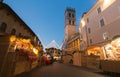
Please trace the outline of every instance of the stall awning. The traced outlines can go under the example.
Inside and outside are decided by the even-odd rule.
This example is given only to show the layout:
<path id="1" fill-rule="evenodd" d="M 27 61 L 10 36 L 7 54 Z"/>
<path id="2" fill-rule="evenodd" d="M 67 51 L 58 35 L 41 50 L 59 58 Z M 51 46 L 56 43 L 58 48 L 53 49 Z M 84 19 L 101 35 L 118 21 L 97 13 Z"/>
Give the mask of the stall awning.
<path id="1" fill-rule="evenodd" d="M 99 55 L 101 50 L 100 51 L 100 47 L 98 46 L 89 46 L 87 49 L 87 55 L 92 55 L 90 54 L 95 55 Z"/>
<path id="2" fill-rule="evenodd" d="M 118 38 L 120 38 L 120 35 L 117 35 L 112 38 L 112 40 L 114 40 Z"/>

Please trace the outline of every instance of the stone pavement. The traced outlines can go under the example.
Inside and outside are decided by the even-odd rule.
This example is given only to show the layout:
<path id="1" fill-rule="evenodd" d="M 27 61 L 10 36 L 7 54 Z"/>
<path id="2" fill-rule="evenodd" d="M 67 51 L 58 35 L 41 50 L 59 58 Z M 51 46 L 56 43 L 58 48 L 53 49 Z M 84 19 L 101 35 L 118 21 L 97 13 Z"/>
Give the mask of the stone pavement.
<path id="1" fill-rule="evenodd" d="M 84 68 L 82 67 L 81 69 L 80 67 L 78 68 L 71 65 L 67 65 L 58 63 L 53 63 L 53 64 L 45 66 L 40 67 L 33 70 L 29 72 L 24 73 L 16 76 L 14 77 L 109 77 L 111 76 L 103 75 L 102 75 L 98 73 L 94 73 L 95 71 L 94 69 L 92 72 L 92 69 Z"/>

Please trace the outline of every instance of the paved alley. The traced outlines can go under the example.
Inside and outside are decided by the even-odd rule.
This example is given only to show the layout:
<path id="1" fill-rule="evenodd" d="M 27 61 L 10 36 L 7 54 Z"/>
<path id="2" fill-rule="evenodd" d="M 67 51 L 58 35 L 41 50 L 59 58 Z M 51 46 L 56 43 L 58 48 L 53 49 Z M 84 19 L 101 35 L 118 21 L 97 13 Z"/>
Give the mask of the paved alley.
<path id="1" fill-rule="evenodd" d="M 66 65 L 58 63 L 54 63 L 51 65 L 40 67 L 29 72 L 24 73 L 20 75 L 15 76 L 18 77 L 108 77 L 110 76 L 105 76 L 100 74 L 94 73 L 96 71 L 92 70 L 94 71 L 88 69 L 88 70 L 83 68 L 79 68 L 78 66 L 78 68 L 71 65 Z"/>

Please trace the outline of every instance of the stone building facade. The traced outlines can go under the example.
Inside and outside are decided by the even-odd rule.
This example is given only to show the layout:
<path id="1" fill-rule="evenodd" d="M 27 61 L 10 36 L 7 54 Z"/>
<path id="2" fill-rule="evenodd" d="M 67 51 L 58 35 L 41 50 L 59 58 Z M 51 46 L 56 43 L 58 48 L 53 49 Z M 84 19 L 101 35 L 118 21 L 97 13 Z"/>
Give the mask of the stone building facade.
<path id="1" fill-rule="evenodd" d="M 120 32 L 119 27 L 120 29 L 120 1 L 118 0 L 98 0 L 97 2 L 88 12 L 84 13 L 82 19 L 80 21 L 80 30 L 81 40 L 81 49 L 89 56 L 88 60 L 88 67 L 97 68 L 99 68 L 99 60 L 113 60 L 111 61 L 119 60 L 119 56 L 118 54 L 120 53 L 119 50 L 119 40 Z M 93 56 L 97 58 L 91 58 L 90 60 L 90 56 Z M 89 64 L 94 64 L 95 67 L 92 67 L 94 66 Z M 113 67 L 115 66 L 110 66 Z"/>
<path id="2" fill-rule="evenodd" d="M 12 77 L 17 74 L 21 74 L 20 73 L 28 71 L 36 67 L 37 64 L 37 60 L 36 62 L 32 62 L 32 63 L 26 60 L 28 59 L 22 56 L 16 56 L 16 54 L 14 50 L 9 47 L 12 47 L 11 42 L 11 36 L 14 36 L 18 38 L 29 39 L 32 45 L 36 48 L 38 48 L 39 52 L 42 48 L 42 46 L 41 42 L 37 36 L 27 24 L 12 10 L 7 4 L 0 2 L 0 54 L 1 52 L 0 57 L 0 77 Z"/>

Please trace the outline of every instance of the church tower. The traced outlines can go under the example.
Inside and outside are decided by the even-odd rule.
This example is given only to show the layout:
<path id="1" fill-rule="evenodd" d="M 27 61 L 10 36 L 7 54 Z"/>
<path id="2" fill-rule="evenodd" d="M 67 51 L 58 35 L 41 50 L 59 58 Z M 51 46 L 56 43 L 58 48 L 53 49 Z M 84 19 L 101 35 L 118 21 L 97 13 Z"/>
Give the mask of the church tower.
<path id="1" fill-rule="evenodd" d="M 67 40 L 71 38 L 71 36 L 75 34 L 76 32 L 76 18 L 75 9 L 73 8 L 67 8 L 65 11 L 65 37 Z"/>

